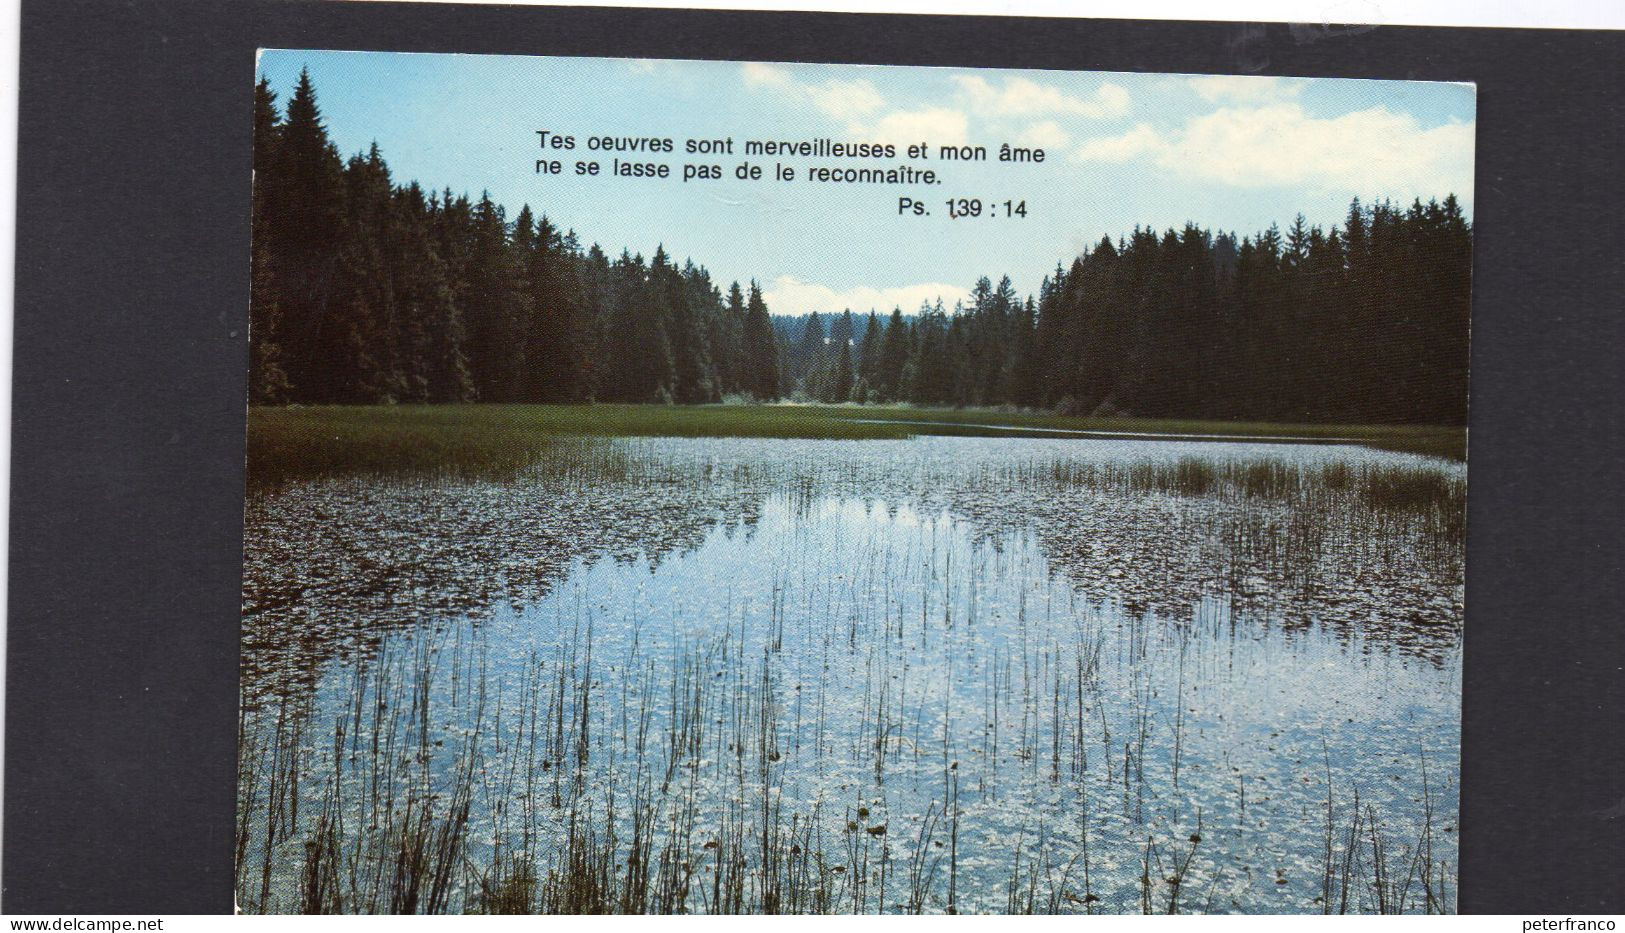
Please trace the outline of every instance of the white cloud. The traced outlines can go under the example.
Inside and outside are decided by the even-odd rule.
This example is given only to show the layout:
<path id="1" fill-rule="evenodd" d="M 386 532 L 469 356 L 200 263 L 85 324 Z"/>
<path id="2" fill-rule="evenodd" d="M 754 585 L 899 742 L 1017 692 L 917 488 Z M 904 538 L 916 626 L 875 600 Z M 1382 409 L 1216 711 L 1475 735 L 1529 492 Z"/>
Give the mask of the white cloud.
<path id="1" fill-rule="evenodd" d="M 979 115 L 990 117 L 1029 117 L 1045 115 L 1062 115 L 1096 119 L 1116 118 L 1127 114 L 1130 108 L 1130 95 L 1123 87 L 1113 84 L 1103 84 L 1092 94 L 1085 97 L 1074 96 L 1050 85 L 1045 85 L 1023 77 L 1006 77 L 997 88 L 983 76 L 963 75 L 953 78 L 970 108 Z"/>
<path id="2" fill-rule="evenodd" d="M 1148 153 L 1154 153 L 1167 147 L 1168 143 L 1148 124 L 1140 124 L 1117 136 L 1099 137 L 1087 140 L 1075 154 L 1081 161 L 1125 162 Z"/>
<path id="3" fill-rule="evenodd" d="M 920 131 L 946 132 L 954 137 L 951 141 L 962 141 L 965 121 L 961 114 L 956 121 L 946 110 L 897 111 L 877 117 L 886 108 L 887 100 L 868 79 L 847 80 L 832 79 L 816 84 L 798 81 L 784 68 L 750 61 L 741 66 L 741 75 L 748 88 L 782 94 L 794 107 L 810 106 L 830 117 L 843 123 L 847 132 L 875 139 L 898 142 L 917 137 Z"/>
<path id="4" fill-rule="evenodd" d="M 884 107 L 885 99 L 868 80 L 841 81 L 832 79 L 822 84 L 805 89 L 813 104 L 823 112 L 834 118 L 848 120 L 867 115 Z"/>
<path id="5" fill-rule="evenodd" d="M 1032 147 L 1039 147 L 1049 150 L 1062 149 L 1070 143 L 1070 135 L 1053 120 L 1033 124 L 1021 132 L 1016 139 L 1017 144 Z"/>
<path id="6" fill-rule="evenodd" d="M 1209 75 L 1187 78 L 1187 84 L 1206 101 L 1257 102 L 1295 98 L 1308 82 L 1298 79 L 1292 79 L 1270 76 Z"/>
<path id="7" fill-rule="evenodd" d="M 894 111 L 866 125 L 854 125 L 851 130 L 875 141 L 893 143 L 901 147 L 911 143 L 926 143 L 933 147 L 940 145 L 964 145 L 967 141 L 968 120 L 963 112 L 949 108 L 927 108 L 913 111 Z"/>
<path id="8" fill-rule="evenodd" d="M 908 315 L 918 310 L 922 302 L 935 302 L 939 297 L 950 310 L 956 301 L 969 301 L 969 290 L 961 286 L 932 282 L 882 288 L 860 287 L 839 291 L 814 283 L 802 281 L 788 275 L 778 277 L 764 291 L 764 298 L 770 310 L 777 314 L 802 314 L 814 311 L 824 314 L 851 310 L 855 316 L 873 311 L 885 316 L 898 306 Z"/>
<path id="9" fill-rule="evenodd" d="M 1294 186 L 1326 191 L 1346 191 L 1364 195 L 1401 197 L 1454 192 L 1465 195 L 1471 193 L 1475 127 L 1470 123 L 1449 123 L 1427 129 L 1412 116 L 1377 107 L 1329 118 L 1315 117 L 1293 102 L 1246 108 L 1224 108 L 1193 119 L 1177 130 L 1158 131 L 1143 123 L 1122 134 L 1088 140 L 1074 153 L 1080 161 L 1120 163 L 1143 159 L 1172 174 L 1194 180 L 1243 187 Z"/>
<path id="10" fill-rule="evenodd" d="M 747 85 L 753 87 L 766 87 L 783 88 L 792 86 L 794 82 L 784 69 L 758 62 L 747 62 L 742 64 L 742 77 Z"/>
<path id="11" fill-rule="evenodd" d="M 746 86 L 753 89 L 777 91 L 791 97 L 797 104 L 808 103 L 832 117 L 847 120 L 869 114 L 884 107 L 885 99 L 868 79 L 843 80 L 831 79 L 820 84 L 809 84 L 798 81 L 784 68 L 757 62 L 748 62 L 741 65 L 741 76 Z"/>
<path id="12" fill-rule="evenodd" d="M 808 106 L 839 122 L 843 133 L 870 141 L 892 143 L 900 147 L 922 142 L 933 148 L 944 145 L 965 145 L 971 143 L 972 115 L 983 121 L 1022 121 L 1007 138 L 1018 144 L 1055 150 L 1070 145 L 1071 135 L 1055 118 L 1109 119 L 1129 112 L 1130 94 L 1117 84 L 1104 84 L 1088 95 L 1078 96 L 1023 77 L 1006 77 L 993 84 L 982 76 L 964 75 L 952 77 L 959 91 L 956 105 L 928 105 L 911 108 L 893 106 L 868 78 L 848 80 L 830 79 L 817 84 L 798 80 L 790 69 L 752 61 L 741 65 L 741 79 L 752 90 L 780 95 L 793 106 Z"/>

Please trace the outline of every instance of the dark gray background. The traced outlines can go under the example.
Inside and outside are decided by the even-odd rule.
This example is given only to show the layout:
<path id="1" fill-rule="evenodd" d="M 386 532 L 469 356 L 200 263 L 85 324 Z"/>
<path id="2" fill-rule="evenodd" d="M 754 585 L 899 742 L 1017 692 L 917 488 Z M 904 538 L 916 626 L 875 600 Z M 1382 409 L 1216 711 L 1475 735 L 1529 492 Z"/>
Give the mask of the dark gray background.
<path id="1" fill-rule="evenodd" d="M 2 908 L 7 912 L 225 912 L 231 910 L 248 267 L 252 87 L 257 46 L 1310 75 L 1477 81 L 1479 89 L 1460 908 L 1468 912 L 1589 912 L 1625 910 L 1625 624 L 1621 624 L 1622 418 L 1619 355 L 1625 340 L 1621 173 L 1623 34 L 1516 30 L 1375 29 L 1097 21 L 269 2 L 30 0 L 23 7 Z"/>

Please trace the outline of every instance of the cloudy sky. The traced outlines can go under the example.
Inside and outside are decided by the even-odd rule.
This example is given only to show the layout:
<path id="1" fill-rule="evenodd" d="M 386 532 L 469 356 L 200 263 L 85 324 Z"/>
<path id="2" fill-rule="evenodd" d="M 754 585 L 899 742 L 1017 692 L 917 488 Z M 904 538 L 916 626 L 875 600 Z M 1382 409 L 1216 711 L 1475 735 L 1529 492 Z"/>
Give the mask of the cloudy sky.
<path id="1" fill-rule="evenodd" d="M 614 255 L 624 247 L 649 256 L 657 244 L 707 266 L 719 281 L 759 279 L 775 312 L 913 308 L 940 295 L 951 306 L 980 275 L 1009 275 L 1023 294 L 1035 290 L 1044 274 L 1109 233 L 1114 239 L 1139 224 L 1161 229 L 1189 222 L 1247 234 L 1303 213 L 1313 225 L 1339 224 L 1352 197 L 1403 201 L 1455 193 L 1471 211 L 1476 98 L 1470 85 L 1358 80 L 308 51 L 265 51 L 258 66 L 285 104 L 302 66 L 309 68 L 331 136 L 346 156 L 377 142 L 397 179 L 477 195 L 486 190 L 513 215 L 525 203 Z M 745 139 L 820 139 L 854 142 L 930 143 L 933 159 L 911 163 L 941 172 L 942 185 L 844 185 L 807 182 L 805 165 L 892 167 L 905 160 L 761 159 L 744 155 Z M 679 174 L 684 161 L 720 164 L 725 178 L 715 182 L 575 176 L 574 161 L 615 157 L 585 150 L 587 136 L 670 136 L 677 151 L 659 158 Z M 946 164 L 934 159 L 941 144 L 983 145 L 995 156 L 1000 143 L 1044 148 L 1042 165 Z M 949 219 L 945 201 L 961 197 L 1026 202 L 1027 218 Z M 538 128 L 576 136 L 577 150 L 562 154 L 566 175 L 537 176 Z M 687 156 L 686 140 L 732 137 L 735 155 Z M 906 194 L 928 202 L 930 217 L 898 216 L 897 199 Z M 737 182 L 732 170 L 745 160 L 763 165 L 765 181 Z M 799 167 L 795 182 L 771 181 L 775 160 Z"/>

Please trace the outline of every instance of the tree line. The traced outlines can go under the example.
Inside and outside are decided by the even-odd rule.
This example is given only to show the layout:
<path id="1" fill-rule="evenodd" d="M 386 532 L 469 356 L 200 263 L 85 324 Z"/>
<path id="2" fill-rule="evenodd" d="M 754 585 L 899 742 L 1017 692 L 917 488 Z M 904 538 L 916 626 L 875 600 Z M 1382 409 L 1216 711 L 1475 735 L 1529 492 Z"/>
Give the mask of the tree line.
<path id="1" fill-rule="evenodd" d="M 1248 237 L 1187 224 L 1181 231 L 1140 228 L 1115 242 L 1108 238 L 1045 278 L 1036 296 L 1018 296 L 1008 279 L 979 278 L 967 300 L 947 309 L 940 300 L 906 312 L 771 316 L 758 283 L 720 285 L 691 260 L 679 263 L 661 246 L 646 260 L 623 249 L 614 259 L 525 206 L 509 221 L 502 205 L 394 181 L 377 147 L 344 160 L 328 136 L 308 74 L 302 73 L 283 114 L 267 80 L 256 90 L 250 395 L 254 403 L 523 402 L 584 401 L 706 403 L 731 397 L 1054 409 L 1083 414 L 1291 421 L 1466 423 L 1471 227 L 1454 196 L 1409 206 L 1353 201 L 1343 225 L 1324 230 L 1298 217 L 1284 234 L 1276 225 Z"/>
<path id="2" fill-rule="evenodd" d="M 486 195 L 477 200 L 394 181 L 377 147 L 344 161 L 327 135 L 308 74 L 302 73 L 282 115 L 268 81 L 258 84 L 255 109 L 253 260 L 251 311 L 251 399 L 257 403 L 515 402 L 620 401 L 712 402 L 732 393 L 770 399 L 779 396 L 778 347 L 758 284 L 720 289 L 701 265 L 677 263 L 661 248 L 649 260 L 624 252 L 612 260 L 598 245 L 582 250 L 574 235 L 524 206 L 512 220 Z"/>

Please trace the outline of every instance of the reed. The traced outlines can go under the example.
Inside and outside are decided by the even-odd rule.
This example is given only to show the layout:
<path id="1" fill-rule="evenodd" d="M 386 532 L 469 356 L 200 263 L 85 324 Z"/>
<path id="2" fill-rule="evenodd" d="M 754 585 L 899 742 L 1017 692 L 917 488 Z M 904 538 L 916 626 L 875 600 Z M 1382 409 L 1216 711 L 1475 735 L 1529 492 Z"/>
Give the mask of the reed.
<path id="1" fill-rule="evenodd" d="M 302 550 L 266 538 L 253 545 L 235 847 L 238 900 L 246 911 L 556 913 L 1077 913 L 1302 907 L 1383 913 L 1453 910 L 1453 801 L 1423 761 L 1394 786 L 1421 789 L 1415 808 L 1393 790 L 1369 787 L 1323 745 L 1324 807 L 1311 774 L 1281 779 L 1295 753 L 1244 730 L 1247 678 L 1295 661 L 1298 639 L 1363 658 L 1424 649 L 1382 639 L 1383 629 L 1299 619 L 1348 580 L 1419 580 L 1446 594 L 1459 574 L 1464 483 L 1455 469 L 1393 461 L 1181 458 L 1122 463 L 1066 455 L 981 465 L 726 459 L 701 446 L 658 460 L 637 443 L 553 439 L 519 481 L 304 479 L 261 495 L 254 527 L 308 532 L 344 516 L 334 547 Z M 506 553 L 538 538 L 524 508 L 566 514 L 575 495 L 592 504 L 569 513 L 580 547 L 537 558 Z M 831 491 L 871 494 L 866 531 L 813 540 Z M 666 567 L 730 540 L 750 560 L 662 591 Z M 327 580 L 368 580 L 392 602 L 313 603 Z M 291 562 L 313 594 L 292 599 L 273 566 Z M 1015 489 L 1037 510 L 1019 523 L 1000 511 Z M 431 537 L 446 512 L 473 534 Z M 619 598 L 594 588 L 606 580 L 638 583 Z M 523 616 L 525 636 L 514 640 L 509 612 Z M 900 471 L 916 499 L 897 494 Z M 570 582 L 590 567 L 595 585 Z"/>
<path id="2" fill-rule="evenodd" d="M 1411 426 L 1312 425 L 1121 419 L 1090 419 L 986 409 L 924 409 L 907 406 L 712 405 L 700 406 L 624 405 L 467 405 L 253 407 L 247 421 L 247 474 L 250 487 L 275 486 L 292 480 L 335 475 L 390 476 L 506 476 L 540 462 L 579 455 L 581 438 L 630 437 L 732 437 L 872 440 L 906 438 L 922 434 L 999 437 L 1020 436 L 1068 437 L 1067 431 L 1089 431 L 1127 435 L 1233 435 L 1319 439 L 1351 438 L 1355 444 L 1463 460 L 1466 434 L 1462 429 Z M 1202 482 L 1202 468 L 1193 461 L 1185 485 Z"/>

